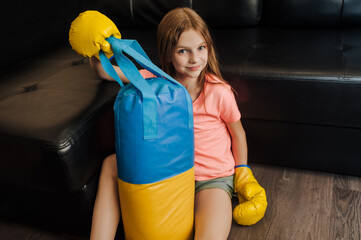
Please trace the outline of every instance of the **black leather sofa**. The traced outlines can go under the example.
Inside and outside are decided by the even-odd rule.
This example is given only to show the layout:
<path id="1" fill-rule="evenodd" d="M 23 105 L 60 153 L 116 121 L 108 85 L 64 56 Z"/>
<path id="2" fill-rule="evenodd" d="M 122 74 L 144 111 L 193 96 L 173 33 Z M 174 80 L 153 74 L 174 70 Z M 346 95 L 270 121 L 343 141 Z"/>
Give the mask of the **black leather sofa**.
<path id="1" fill-rule="evenodd" d="M 42 0 L 36 1 L 6 1 L 2 6 L 1 36 L 0 115 L 0 213 L 1 217 L 17 220 L 62 232 L 85 235 L 89 234 L 92 212 L 102 160 L 108 155 L 114 152 L 114 143 L 112 105 L 118 89 L 116 84 L 103 81 L 95 78 L 86 61 L 72 51 L 68 42 L 68 33 L 71 21 L 82 11 L 87 10 L 90 0 L 68 0 L 55 2 Z"/>
<path id="2" fill-rule="evenodd" d="M 114 151 L 112 104 L 119 88 L 116 83 L 106 82 L 96 78 L 90 69 L 87 60 L 73 53 L 66 39 L 70 23 L 82 10 L 95 9 L 107 15 L 116 23 L 124 38 L 137 39 L 152 59 L 157 63 L 156 26 L 167 11 L 178 6 L 186 6 L 195 9 L 209 24 L 218 52 L 224 77 L 231 83 L 238 93 L 237 98 L 248 140 L 250 164 L 255 163 L 271 164 L 361 176 L 361 94 L 361 5 L 354 0 L 335 1 L 305 0 L 236 0 L 232 1 L 198 0 L 179 1 L 119 0 L 72 0 L 53 2 L 40 0 L 11 2 L 4 3 L 1 25 L 4 33 L 1 38 L 0 101 L 0 205 L 0 215 L 44 226 L 58 231 L 88 235 L 101 162 L 106 156 Z"/>

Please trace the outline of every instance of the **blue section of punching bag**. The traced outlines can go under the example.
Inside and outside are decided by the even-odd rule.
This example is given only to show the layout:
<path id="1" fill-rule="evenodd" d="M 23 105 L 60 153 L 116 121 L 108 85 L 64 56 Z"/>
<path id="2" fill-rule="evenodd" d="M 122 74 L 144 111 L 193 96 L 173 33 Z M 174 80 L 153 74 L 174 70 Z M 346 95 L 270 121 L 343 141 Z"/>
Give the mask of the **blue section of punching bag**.
<path id="1" fill-rule="evenodd" d="M 116 61 L 131 83 L 123 87 L 119 92 L 114 106 L 115 120 L 118 178 L 126 182 L 136 184 L 144 184 L 158 182 L 172 177 L 191 169 L 194 165 L 194 143 L 193 122 L 192 101 L 186 89 L 180 84 L 149 61 L 149 59 L 136 41 L 132 40 L 124 40 L 113 38 L 108 39 L 112 46 Z M 122 53 L 125 52 L 132 57 L 143 67 L 159 77 L 145 80 L 131 61 Z M 104 68 L 103 61 L 107 60 L 101 59 Z"/>

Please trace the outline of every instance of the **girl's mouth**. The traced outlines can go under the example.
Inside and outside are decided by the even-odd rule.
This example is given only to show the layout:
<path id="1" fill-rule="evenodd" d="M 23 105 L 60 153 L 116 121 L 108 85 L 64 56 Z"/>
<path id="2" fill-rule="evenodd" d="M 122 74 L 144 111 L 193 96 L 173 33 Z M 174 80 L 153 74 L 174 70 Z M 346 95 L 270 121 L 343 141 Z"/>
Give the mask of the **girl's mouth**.
<path id="1" fill-rule="evenodd" d="M 200 66 L 195 66 L 191 67 L 187 67 L 187 69 L 191 70 L 189 71 L 194 71 L 198 70 Z"/>

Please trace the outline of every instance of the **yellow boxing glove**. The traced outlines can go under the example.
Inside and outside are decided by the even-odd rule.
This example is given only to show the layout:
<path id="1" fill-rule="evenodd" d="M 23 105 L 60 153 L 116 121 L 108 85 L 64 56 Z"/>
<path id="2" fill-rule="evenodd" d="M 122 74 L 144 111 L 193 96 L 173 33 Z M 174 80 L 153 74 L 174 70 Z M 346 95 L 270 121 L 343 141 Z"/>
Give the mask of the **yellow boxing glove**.
<path id="1" fill-rule="evenodd" d="M 238 165 L 235 169 L 235 173 L 234 182 L 235 192 L 237 193 L 239 201 L 239 205 L 234 208 L 233 213 L 233 218 L 238 224 L 247 226 L 252 225 L 258 222 L 264 216 L 267 206 L 267 202 L 265 190 L 259 185 L 257 181 L 254 177 L 251 170 L 248 165 Z"/>
<path id="2" fill-rule="evenodd" d="M 90 10 L 82 13 L 72 22 L 69 33 L 69 41 L 72 47 L 76 52 L 85 57 L 89 57 L 96 56 L 99 60 L 99 51 L 101 50 L 108 56 L 106 57 L 111 57 L 113 53 L 112 52 L 111 46 L 105 39 L 111 36 L 121 39 L 121 35 L 119 31 L 116 26 L 109 18 L 97 11 L 90 11 Z"/>

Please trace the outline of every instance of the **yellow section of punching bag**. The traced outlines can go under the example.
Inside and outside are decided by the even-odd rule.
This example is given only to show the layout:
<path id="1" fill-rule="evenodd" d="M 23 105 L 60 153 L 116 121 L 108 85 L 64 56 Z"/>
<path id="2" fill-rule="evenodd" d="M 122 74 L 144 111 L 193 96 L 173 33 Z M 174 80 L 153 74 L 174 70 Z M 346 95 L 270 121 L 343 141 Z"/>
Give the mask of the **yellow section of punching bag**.
<path id="1" fill-rule="evenodd" d="M 113 54 L 111 46 L 105 39 L 111 36 L 121 39 L 121 35 L 115 24 L 106 16 L 98 11 L 93 11 L 89 10 L 82 13 L 72 22 L 69 33 L 69 41 L 72 47 L 77 53 L 86 57 L 90 57 L 95 56 L 99 58 L 99 51 L 102 50 L 108 57 Z"/>
<path id="2" fill-rule="evenodd" d="M 126 240 L 187 240 L 193 239 L 194 205 L 194 168 L 189 170 L 176 176 L 163 181 L 149 184 L 130 184 L 118 179 L 119 192 L 121 208 Z"/>

